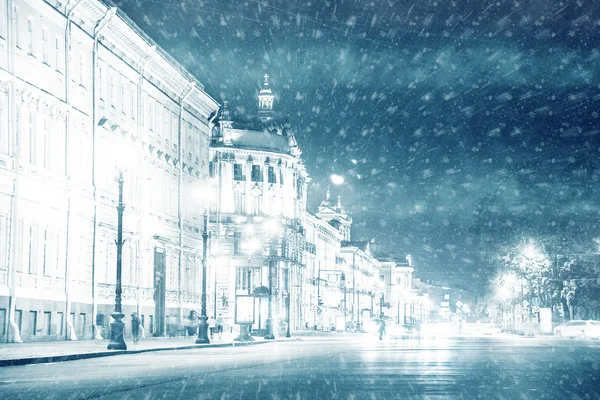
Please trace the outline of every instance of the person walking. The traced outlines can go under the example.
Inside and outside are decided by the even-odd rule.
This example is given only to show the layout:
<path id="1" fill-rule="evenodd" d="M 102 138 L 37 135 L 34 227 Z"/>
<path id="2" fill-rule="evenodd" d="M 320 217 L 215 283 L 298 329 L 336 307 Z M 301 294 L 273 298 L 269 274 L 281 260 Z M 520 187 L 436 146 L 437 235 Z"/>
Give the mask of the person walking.
<path id="1" fill-rule="evenodd" d="M 136 311 L 131 316 L 131 323 L 132 329 L 133 341 L 134 343 L 138 343 L 139 341 L 140 327 L 140 320 Z"/>
<path id="2" fill-rule="evenodd" d="M 224 325 L 224 320 L 221 313 L 219 313 L 219 315 L 216 320 L 217 328 L 217 332 L 220 340 L 221 338 L 222 340 L 222 336 Z"/>
<path id="3" fill-rule="evenodd" d="M 210 332 L 210 337 L 212 340 L 214 335 L 216 328 L 217 330 L 217 323 L 214 317 L 212 316 L 211 316 L 208 321 L 208 325 Z"/>
<path id="4" fill-rule="evenodd" d="M 379 333 L 379 340 L 382 340 L 386 330 L 386 325 L 383 319 L 380 320 Z"/>

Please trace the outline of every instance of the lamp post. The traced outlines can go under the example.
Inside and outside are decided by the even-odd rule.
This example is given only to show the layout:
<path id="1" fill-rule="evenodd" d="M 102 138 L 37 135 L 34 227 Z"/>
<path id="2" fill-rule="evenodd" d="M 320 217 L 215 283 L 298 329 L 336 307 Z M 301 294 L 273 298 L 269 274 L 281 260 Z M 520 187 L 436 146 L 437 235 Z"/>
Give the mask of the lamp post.
<path id="1" fill-rule="evenodd" d="M 122 224 L 124 208 L 123 199 L 123 170 L 120 169 L 117 176 L 118 188 L 118 198 L 117 213 L 118 217 L 117 232 L 117 242 L 116 240 L 117 252 L 116 285 L 115 292 L 115 311 L 111 315 L 114 320 L 111 324 L 111 330 L 110 341 L 107 348 L 110 350 L 126 350 L 127 348 L 124 338 L 124 326 L 121 300 L 122 290 L 121 284 L 122 268 L 123 227 Z"/>
<path id="2" fill-rule="evenodd" d="M 288 283 L 288 288 L 286 300 L 287 316 L 287 328 L 285 337 L 289 338 L 291 337 L 290 324 L 290 296 L 291 298 L 290 287 Z M 288 276 L 290 275 L 289 273 Z"/>
<path id="3" fill-rule="evenodd" d="M 271 340 L 276 339 L 273 332 L 272 313 L 272 265 L 273 261 L 270 255 L 268 257 L 268 286 L 269 290 L 268 295 L 268 314 L 266 322 L 266 333 L 263 339 Z"/>
<path id="4" fill-rule="evenodd" d="M 206 305 L 207 301 L 206 290 L 206 281 L 207 259 L 208 228 L 208 209 L 205 209 L 203 220 L 204 225 L 202 237 L 203 241 L 203 249 L 202 272 L 202 280 L 201 303 L 201 313 L 197 339 L 196 338 L 195 344 L 206 344 L 210 343 L 208 336 L 208 330 Z"/>
<path id="5" fill-rule="evenodd" d="M 252 239 L 247 244 L 248 253 L 247 276 L 247 293 L 249 297 L 252 293 L 251 286 L 252 264 L 252 256 L 254 252 L 260 247 L 256 239 Z M 240 334 L 233 340 L 238 341 L 254 341 L 254 338 L 250 334 L 250 323 L 240 323 Z M 251 226 L 248 227 L 251 228 Z"/>
<path id="6" fill-rule="evenodd" d="M 275 339 L 273 330 L 272 309 L 273 305 L 272 304 L 273 301 L 272 296 L 273 287 L 272 276 L 272 270 L 274 261 L 271 255 L 273 237 L 277 235 L 279 231 L 279 226 L 275 220 L 270 220 L 266 222 L 266 227 L 268 231 L 269 235 L 269 249 L 267 257 L 268 271 L 268 314 L 267 319 L 265 325 L 266 333 L 263 339 L 271 340 Z"/>

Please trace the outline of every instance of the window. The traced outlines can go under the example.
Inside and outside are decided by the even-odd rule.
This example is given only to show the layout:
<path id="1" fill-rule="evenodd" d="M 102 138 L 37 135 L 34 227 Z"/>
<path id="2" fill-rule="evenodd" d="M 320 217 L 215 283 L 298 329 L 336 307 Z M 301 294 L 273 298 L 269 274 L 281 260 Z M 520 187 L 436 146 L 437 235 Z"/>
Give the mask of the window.
<path id="1" fill-rule="evenodd" d="M 34 257 L 35 257 L 36 245 L 36 230 L 34 226 L 30 224 L 29 229 L 28 252 L 28 274 L 36 274 L 37 270 Z"/>
<path id="2" fill-rule="evenodd" d="M 283 169 L 280 169 L 279 172 L 279 184 L 282 185 L 284 184 L 284 173 Z"/>
<path id="3" fill-rule="evenodd" d="M 262 214 L 263 208 L 262 209 L 262 204 L 263 196 L 259 193 L 255 193 L 257 194 L 253 194 L 252 198 L 253 202 L 252 207 L 252 211 L 254 215 L 258 215 Z"/>
<path id="4" fill-rule="evenodd" d="M 63 335 L 64 323 L 64 313 L 62 312 L 57 312 L 57 334 L 59 335 Z"/>
<path id="5" fill-rule="evenodd" d="M 100 63 L 99 61 L 98 70 L 98 85 L 99 97 L 101 101 L 104 101 L 104 89 L 103 91 L 104 83 L 104 68 L 101 61 Z"/>
<path id="6" fill-rule="evenodd" d="M 237 214 L 244 214 L 245 212 L 245 197 L 243 189 L 238 187 L 234 189 L 234 212 Z"/>
<path id="7" fill-rule="evenodd" d="M 84 86 L 84 58 L 83 53 L 80 53 L 79 56 L 79 85 Z"/>
<path id="8" fill-rule="evenodd" d="M 7 314 L 6 309 L 2 308 L 0 310 L 0 336 L 2 336 L 6 334 L 6 330 L 5 330 Z"/>
<path id="9" fill-rule="evenodd" d="M 275 171 L 274 167 L 270 166 L 268 168 L 268 183 L 276 183 L 276 178 Z"/>
<path id="10" fill-rule="evenodd" d="M 49 125 L 49 121 L 50 117 L 44 113 L 43 117 L 43 128 L 41 133 L 42 135 L 42 147 L 40 153 L 42 158 L 41 163 L 44 169 L 48 169 L 49 165 L 50 158 L 52 155 L 49 151 L 50 147 L 48 141 L 49 129 L 50 131 Z"/>
<path id="11" fill-rule="evenodd" d="M 86 324 L 86 313 L 80 313 L 79 316 L 78 332 L 81 337 L 82 335 L 82 338 L 85 338 Z"/>
<path id="12" fill-rule="evenodd" d="M 14 320 L 20 332 L 22 331 L 22 310 L 15 310 L 15 313 Z"/>
<path id="13" fill-rule="evenodd" d="M 21 48 L 21 42 L 20 25 L 19 12 L 15 12 L 15 21 L 14 19 L 15 26 L 14 30 L 15 28 L 16 38 L 15 36 L 16 47 Z"/>
<path id="14" fill-rule="evenodd" d="M 17 240 L 20 240 L 22 246 L 26 244 L 24 236 L 24 225 L 22 220 L 19 220 L 17 224 Z M 23 263 L 20 262 L 16 263 L 16 271 L 18 272 L 22 272 L 22 264 Z"/>
<path id="15" fill-rule="evenodd" d="M 252 175 L 251 173 L 252 182 L 261 182 L 263 181 L 262 176 L 261 166 L 259 165 L 252 165 Z"/>
<path id="16" fill-rule="evenodd" d="M 0 37 L 6 38 L 7 21 L 6 12 L 6 1 L 8 0 L 0 0 Z"/>
<path id="17" fill-rule="evenodd" d="M 4 215 L 0 214 L 0 270 L 7 270 L 8 266 L 7 265 L 7 238 L 9 237 L 8 226 L 8 220 Z"/>
<path id="18" fill-rule="evenodd" d="M 60 48 L 60 40 L 58 34 L 55 39 L 55 67 L 57 71 L 60 71 L 61 62 L 60 61 L 61 57 Z"/>
<path id="19" fill-rule="evenodd" d="M 248 271 L 249 271 L 248 267 L 237 267 L 236 270 L 236 291 L 239 290 L 248 290 Z"/>
<path id="20" fill-rule="evenodd" d="M 243 171 L 243 165 L 241 164 L 234 164 L 234 180 L 242 181 L 246 180 L 245 179 Z"/>
<path id="21" fill-rule="evenodd" d="M 29 152 L 28 157 L 29 163 L 35 164 L 36 160 L 35 141 L 35 117 L 33 111 L 30 110 L 28 114 L 28 148 Z"/>
<path id="22" fill-rule="evenodd" d="M 234 234 L 233 247 L 233 251 L 234 255 L 237 255 L 242 254 L 241 241 L 241 233 L 239 232 L 235 232 Z"/>
<path id="23" fill-rule="evenodd" d="M 120 96 L 122 103 L 122 105 L 121 110 L 124 115 L 127 115 L 127 110 L 126 110 L 129 105 L 129 103 L 126 99 L 126 90 L 125 83 L 127 82 L 124 78 L 122 74 L 120 77 L 121 86 L 120 84 Z"/>
<path id="24" fill-rule="evenodd" d="M 28 20 L 27 49 L 29 55 L 33 55 L 34 53 L 34 32 L 33 21 L 31 17 Z"/>
<path id="25" fill-rule="evenodd" d="M 52 313 L 47 311 L 45 311 L 43 317 L 43 326 L 44 332 L 43 330 L 44 335 L 51 335 L 52 331 L 51 326 L 51 317 Z"/>
<path id="26" fill-rule="evenodd" d="M 385 281 L 385 277 L 382 273 L 380 276 L 380 282 L 384 282 Z"/>
<path id="27" fill-rule="evenodd" d="M 137 94 L 136 89 L 136 85 L 131 81 L 130 80 L 130 85 L 131 91 L 130 95 L 131 115 L 131 119 L 135 121 L 137 111 L 136 104 L 136 98 Z"/>
<path id="28" fill-rule="evenodd" d="M 37 332 L 37 311 L 30 311 L 29 325 L 30 331 L 30 335 L 35 336 Z"/>
<path id="29" fill-rule="evenodd" d="M 48 56 L 49 47 L 48 42 L 48 29 L 45 27 L 43 27 L 42 32 L 42 61 L 47 64 L 49 63 Z"/>
<path id="30" fill-rule="evenodd" d="M 42 247 L 43 245 L 42 265 L 43 276 L 48 276 L 48 266 L 47 253 L 48 247 L 47 249 L 48 235 L 48 231 L 49 230 L 45 229 L 43 235 L 43 240 Z"/>
<path id="31" fill-rule="evenodd" d="M 110 75 L 109 82 L 109 97 L 110 103 L 113 108 L 115 108 L 115 96 L 114 92 L 115 86 L 115 76 L 114 78 L 115 73 L 111 68 L 109 74 Z"/>

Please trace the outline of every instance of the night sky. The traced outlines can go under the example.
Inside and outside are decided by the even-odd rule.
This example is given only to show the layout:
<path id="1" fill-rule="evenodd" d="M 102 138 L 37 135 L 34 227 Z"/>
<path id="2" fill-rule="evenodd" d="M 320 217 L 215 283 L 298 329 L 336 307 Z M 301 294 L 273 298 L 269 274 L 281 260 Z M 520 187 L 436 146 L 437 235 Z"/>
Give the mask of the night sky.
<path id="1" fill-rule="evenodd" d="M 488 257 L 526 237 L 541 238 L 557 235 L 576 239 L 582 246 L 594 246 L 592 239 L 599 236 L 600 117 L 600 1 L 506 1 L 502 0 L 372 1 L 163 1 L 118 1 L 120 8 L 203 83 L 208 93 L 219 101 L 228 100 L 237 115 L 255 114 L 262 75 L 268 73 L 277 97 L 276 109 L 288 112 L 312 180 L 309 191 L 309 207 L 313 212 L 324 196 L 330 173 L 345 175 L 346 185 L 331 189 L 354 218 L 353 240 L 375 238 L 380 250 L 402 257 L 411 253 L 419 276 L 476 288 L 493 272 Z"/>

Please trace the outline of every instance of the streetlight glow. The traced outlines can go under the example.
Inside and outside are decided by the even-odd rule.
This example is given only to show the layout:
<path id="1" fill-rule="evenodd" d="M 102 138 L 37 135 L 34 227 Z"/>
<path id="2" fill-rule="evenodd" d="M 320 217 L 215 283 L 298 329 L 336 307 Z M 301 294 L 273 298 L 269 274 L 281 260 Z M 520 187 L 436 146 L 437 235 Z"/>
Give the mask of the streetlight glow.
<path id="1" fill-rule="evenodd" d="M 335 174 L 332 174 L 330 177 L 331 182 L 335 185 L 340 185 L 344 184 L 345 180 L 343 176 Z"/>

